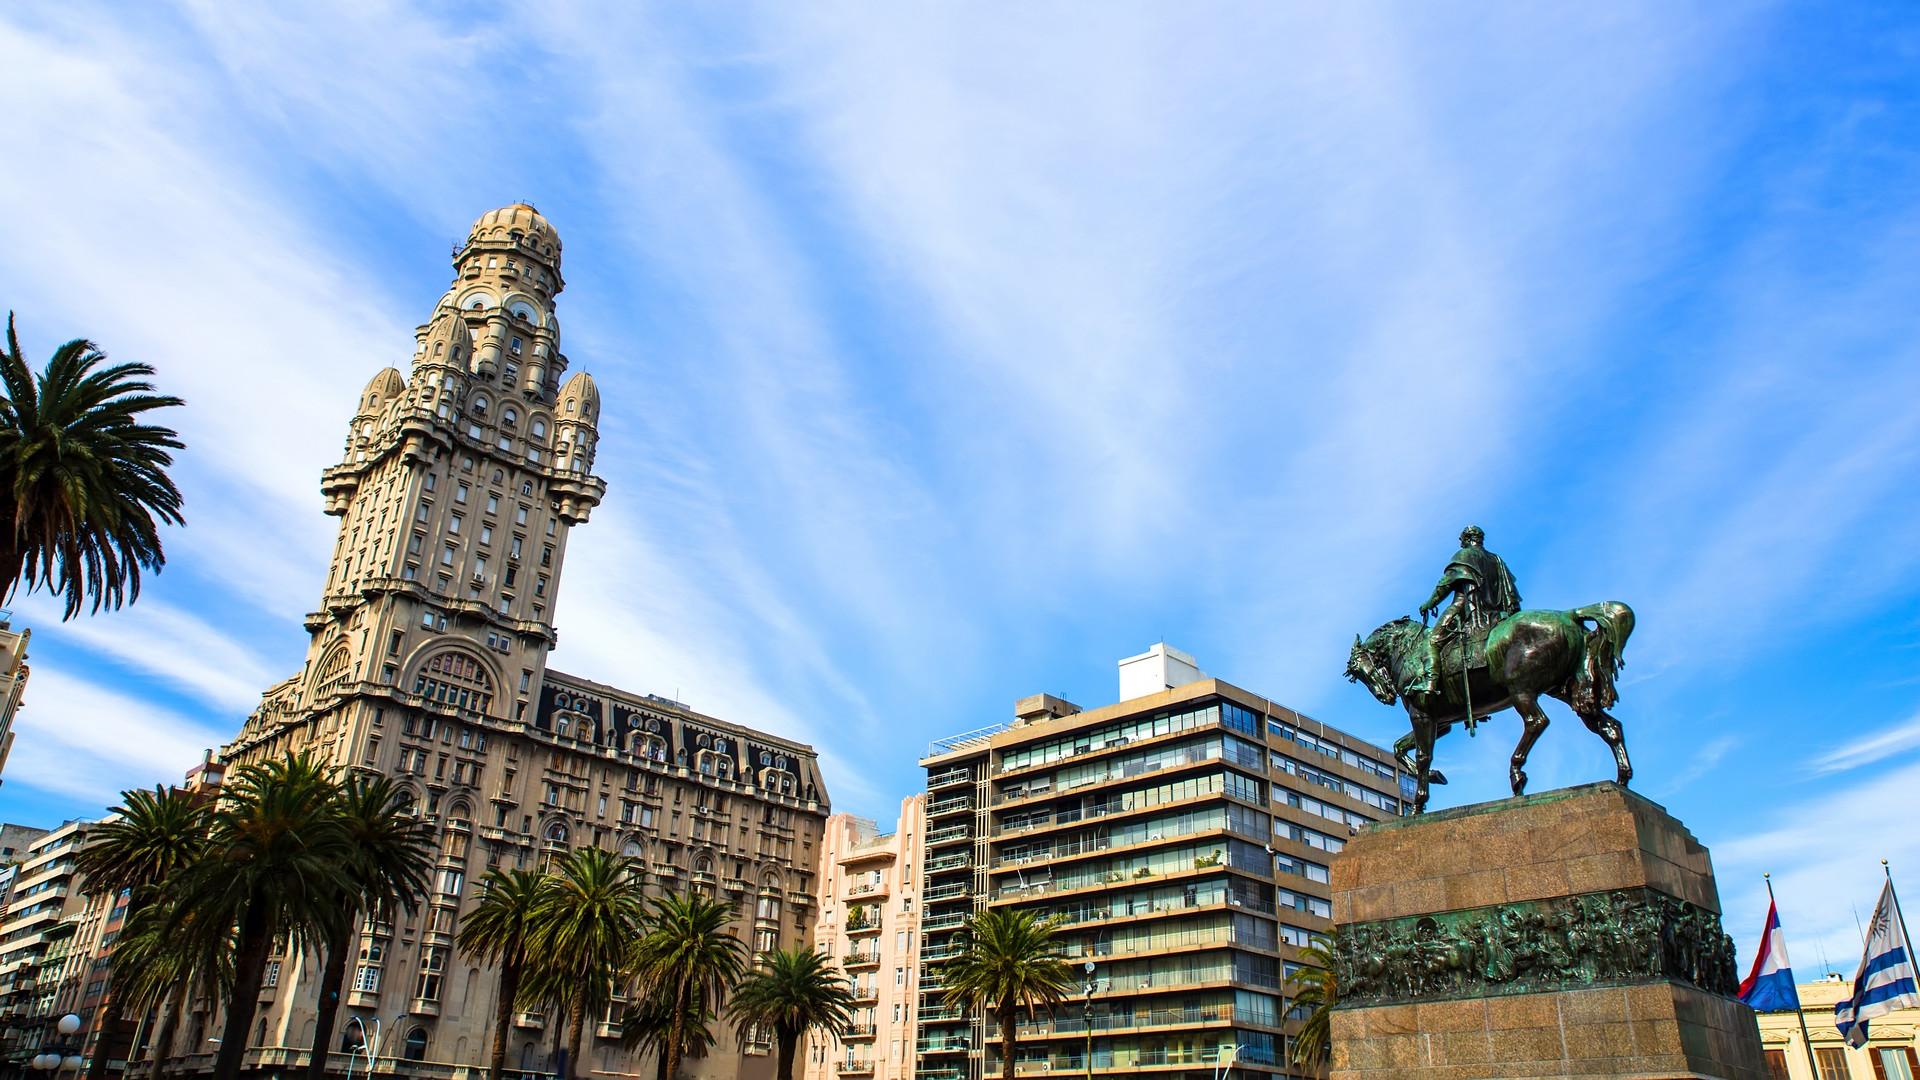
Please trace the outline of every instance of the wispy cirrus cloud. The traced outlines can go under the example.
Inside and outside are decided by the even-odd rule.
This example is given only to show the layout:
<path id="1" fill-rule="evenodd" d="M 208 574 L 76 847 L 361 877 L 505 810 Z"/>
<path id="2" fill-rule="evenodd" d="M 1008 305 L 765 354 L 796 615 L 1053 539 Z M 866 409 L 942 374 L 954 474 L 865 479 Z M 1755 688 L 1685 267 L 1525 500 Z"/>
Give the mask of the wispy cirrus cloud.
<path id="1" fill-rule="evenodd" d="M 1812 766 L 1817 773 L 1828 774 L 1847 771 L 1886 760 L 1920 747 L 1920 713 L 1902 722 L 1865 734 L 1825 752 L 1813 759 Z"/>

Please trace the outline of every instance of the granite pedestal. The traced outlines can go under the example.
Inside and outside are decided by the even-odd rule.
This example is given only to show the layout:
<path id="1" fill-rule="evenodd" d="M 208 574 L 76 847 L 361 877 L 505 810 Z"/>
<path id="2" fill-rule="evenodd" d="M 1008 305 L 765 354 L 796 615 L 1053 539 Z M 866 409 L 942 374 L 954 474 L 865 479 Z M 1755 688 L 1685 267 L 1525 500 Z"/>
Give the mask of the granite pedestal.
<path id="1" fill-rule="evenodd" d="M 1616 784 L 1605 783 L 1462 807 L 1368 826 L 1333 861 L 1334 920 L 1340 936 L 1340 1003 L 1331 1016 L 1333 1080 L 1461 1080 L 1522 1077 L 1711 1078 L 1715 1080 L 1767 1080 L 1754 1014 L 1730 995 L 1735 975 L 1707 850 L 1666 810 Z"/>

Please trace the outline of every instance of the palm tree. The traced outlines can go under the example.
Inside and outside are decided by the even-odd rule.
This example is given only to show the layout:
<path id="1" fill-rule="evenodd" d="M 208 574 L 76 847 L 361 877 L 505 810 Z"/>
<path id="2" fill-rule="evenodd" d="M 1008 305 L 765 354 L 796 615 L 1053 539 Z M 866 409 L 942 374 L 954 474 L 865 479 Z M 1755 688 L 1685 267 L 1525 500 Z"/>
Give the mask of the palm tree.
<path id="1" fill-rule="evenodd" d="M 732 1006 L 743 1041 L 751 1027 L 770 1029 L 775 1037 L 778 1080 L 791 1080 L 795 1050 L 801 1036 L 816 1028 L 838 1037 L 850 1026 L 853 997 L 846 979 L 821 953 L 800 946 L 790 950 L 777 950 L 761 955 L 760 965 L 734 987 Z"/>
<path id="2" fill-rule="evenodd" d="M 307 1074 L 310 1080 L 324 1080 L 348 958 L 353 954 L 362 912 L 377 922 L 390 919 L 396 907 L 412 914 L 429 887 L 433 827 L 410 812 L 411 800 L 390 778 L 355 775 L 338 787 L 331 810 L 349 842 L 348 858 L 337 874 L 338 899 L 320 936 L 325 956 Z"/>
<path id="3" fill-rule="evenodd" d="M 183 404 L 180 398 L 153 393 L 150 366 L 131 362 L 100 368 L 106 357 L 90 342 L 78 338 L 59 347 L 37 377 L 23 356 L 10 312 L 5 353 L 0 355 L 0 380 L 6 387 L 0 403 L 0 513 L 0 602 L 11 596 L 20 584 L 64 595 L 64 620 L 75 616 L 89 595 L 95 612 L 138 599 L 142 567 L 159 573 L 165 561 L 157 522 L 180 525 L 182 497 L 165 470 L 173 464 L 170 451 L 184 448 L 173 430 L 141 422 L 142 413 Z"/>
<path id="4" fill-rule="evenodd" d="M 269 952 L 276 937 L 284 936 L 292 945 L 328 925 L 331 910 L 339 904 L 338 875 L 352 860 L 351 839 L 335 811 L 336 786 L 329 770 L 305 755 L 289 755 L 279 760 L 244 765 L 232 771 L 224 797 L 211 816 L 208 855 L 177 877 L 176 923 L 190 916 L 219 919 L 236 928 L 235 975 L 213 1073 L 214 1080 L 237 1080 L 257 1005 Z"/>
<path id="5" fill-rule="evenodd" d="M 498 966 L 497 998 L 492 1047 L 489 1056 L 488 1080 L 501 1080 L 514 1008 L 520 995 L 522 976 L 528 961 L 527 944 L 533 913 L 542 893 L 541 876 L 523 869 L 492 870 L 482 881 L 481 898 L 458 931 L 458 947 L 471 962 Z"/>
<path id="6" fill-rule="evenodd" d="M 640 931 L 643 908 L 640 879 L 632 859 L 592 847 L 577 850 L 560 859 L 545 879 L 535 906 L 529 953 L 536 958 L 527 980 L 530 994 L 559 1007 L 564 1012 L 568 1075 L 576 1068 L 586 1013 L 604 1008 L 612 998 L 613 987 L 624 971 L 627 950 Z"/>
<path id="7" fill-rule="evenodd" d="M 728 987 L 739 979 L 747 966 L 747 947 L 727 929 L 734 918 L 734 908 L 697 894 L 685 897 L 655 898 L 646 918 L 646 931 L 633 946 L 632 965 L 643 995 L 668 1010 L 671 1018 L 662 1052 L 662 1075 L 668 1080 L 675 1080 L 680 1063 L 694 1041 L 689 1036 L 689 1018 L 702 1010 L 719 1011 Z"/>
<path id="8" fill-rule="evenodd" d="M 204 801 L 183 791 L 155 787 L 152 791 L 138 789 L 122 792 L 122 804 L 111 809 L 109 819 L 96 827 L 75 859 L 75 868 L 90 893 L 114 897 L 125 891 L 128 895 L 125 919 L 132 922 L 172 876 L 198 860 L 205 848 L 207 816 Z M 97 1014 L 98 1041 L 88 1067 L 88 1080 L 104 1080 L 108 1062 L 116 1051 L 125 1053 L 122 1029 L 126 1026 L 125 995 L 111 978 Z"/>
<path id="9" fill-rule="evenodd" d="M 1023 1004 L 1031 1011 L 1060 1002 L 1072 991 L 1073 979 L 1054 934 L 1055 924 L 1050 920 L 1039 920 L 1029 911 L 998 909 L 975 914 L 960 933 L 960 951 L 946 966 L 944 997 L 949 1004 L 979 1010 L 994 1007 L 999 1022 L 1003 1080 L 1013 1080 L 1015 1073 L 1016 1011 Z"/>
<path id="10" fill-rule="evenodd" d="M 702 1057 L 715 1044 L 716 1038 L 713 1027 L 717 1017 L 699 996 L 688 1009 L 675 1009 L 666 995 L 647 995 L 640 998 L 623 1017 L 621 1033 L 623 1045 L 630 1049 L 655 1055 L 657 1080 L 666 1080 L 667 1046 L 673 1035 L 673 1026 L 677 1019 L 682 1023 L 681 1037 L 685 1057 Z"/>
<path id="11" fill-rule="evenodd" d="M 231 923 L 176 909 L 178 902 L 170 892 L 161 889 L 151 903 L 128 915 L 114 949 L 112 979 L 121 1000 L 143 1013 L 158 1011 L 158 1032 L 151 1044 L 150 1080 L 160 1080 L 166 1058 L 190 994 L 226 992 L 233 983 L 233 944 Z"/>
<path id="12" fill-rule="evenodd" d="M 1326 939 L 1315 937 L 1302 951 L 1304 963 L 1289 980 L 1297 988 L 1293 996 L 1294 1004 L 1309 1007 L 1310 1013 L 1295 1039 L 1292 1061 L 1296 1064 L 1309 1064 L 1319 1069 L 1326 1062 L 1330 1051 L 1330 1016 L 1338 996 L 1332 949 Z"/>

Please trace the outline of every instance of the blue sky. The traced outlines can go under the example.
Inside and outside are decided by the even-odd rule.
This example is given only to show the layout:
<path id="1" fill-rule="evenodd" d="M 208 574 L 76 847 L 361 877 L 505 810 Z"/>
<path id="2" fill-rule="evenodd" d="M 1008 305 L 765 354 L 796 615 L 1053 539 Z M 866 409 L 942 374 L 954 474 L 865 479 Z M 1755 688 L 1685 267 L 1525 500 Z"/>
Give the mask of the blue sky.
<path id="1" fill-rule="evenodd" d="M 1920 19 L 1893 5 L 1420 5 L 632 6 L 138 6 L 27 3 L 0 11 L 0 92 L 6 123 L 0 289 L 35 357 L 76 334 L 153 365 L 192 406 L 178 414 L 190 527 L 169 537 L 170 564 L 131 611 L 64 624 L 41 597 L 14 604 L 34 632 L 32 687 L 0 799 L 0 818 L 41 823 L 101 809 L 119 788 L 171 779 L 234 731 L 262 689 L 297 668 L 331 540 L 316 477 L 338 455 L 354 393 L 382 365 L 399 364 L 448 278 L 447 247 L 486 208 L 532 199 L 566 239 L 565 350 L 603 387 L 605 503 L 571 545 L 555 666 L 814 742 L 839 808 L 884 817 L 921 777 L 913 762 L 930 738 L 1006 719 L 1016 697 L 1045 689 L 1092 707 L 1115 697 L 1114 661 L 1163 638 L 1195 653 L 1208 672 L 1385 743 L 1404 720 L 1340 678 L 1351 636 L 1418 605 L 1467 521 L 1483 524 L 1533 606 L 1625 599 L 1639 612 L 1620 704 L 1643 790 L 1712 846 L 1732 929 L 1747 946 L 1764 915 L 1759 872 L 1774 871 L 1802 974 L 1852 966 L 1882 856 L 1920 885 L 1920 503 Z M 1502 795 L 1512 718 L 1443 745 L 1441 805 Z M 1531 769 L 1536 790 L 1611 775 L 1602 745 L 1559 709 Z"/>

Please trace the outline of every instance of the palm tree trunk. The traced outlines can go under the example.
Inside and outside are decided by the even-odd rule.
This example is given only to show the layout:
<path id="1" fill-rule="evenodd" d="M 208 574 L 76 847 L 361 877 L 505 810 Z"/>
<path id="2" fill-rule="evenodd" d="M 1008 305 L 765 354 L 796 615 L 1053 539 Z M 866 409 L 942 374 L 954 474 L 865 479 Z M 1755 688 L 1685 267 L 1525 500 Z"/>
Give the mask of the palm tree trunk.
<path id="1" fill-rule="evenodd" d="M 1015 1080 L 1015 1071 L 1016 1023 L 1015 1012 L 1017 1005 L 1012 999 L 1001 1002 L 1000 1015 L 1002 1061 L 1002 1080 Z"/>
<path id="2" fill-rule="evenodd" d="M 348 910 L 342 914 L 342 930 L 336 935 L 326 935 L 322 945 L 325 957 L 315 1016 L 315 1027 L 307 1070 L 308 1080 L 325 1080 L 333 1032 L 337 1020 L 350 944 L 354 936 L 349 928 L 357 926 L 356 911 Z"/>
<path id="3" fill-rule="evenodd" d="M 151 1062 L 149 1080 L 163 1080 L 166 1059 L 170 1054 L 180 1018 L 186 1007 L 190 983 L 183 983 L 175 992 L 171 1000 L 163 1004 L 163 1016 L 156 1039 L 150 1050 Z"/>
<path id="4" fill-rule="evenodd" d="M 682 975 L 676 988 L 675 1001 L 676 1006 L 669 1029 L 667 1045 L 663 1051 L 663 1080 L 675 1080 L 680 1065 L 682 1044 L 685 1037 L 685 1024 L 688 1005 L 688 988 L 689 976 Z"/>
<path id="5" fill-rule="evenodd" d="M 266 899 L 256 891 L 249 899 L 241 923 L 235 959 L 235 981 L 225 1020 L 222 1039 L 215 1061 L 213 1080 L 238 1080 L 257 1006 L 272 935 L 268 924 Z"/>
<path id="6" fill-rule="evenodd" d="M 776 1029 L 777 1080 L 793 1080 L 792 1073 L 796 1046 L 800 1034 L 799 1029 L 781 1023 Z"/>
<path id="7" fill-rule="evenodd" d="M 508 1041 L 520 979 L 520 963 L 517 944 L 503 961 L 497 987 L 498 999 L 496 1007 L 494 1036 L 489 1059 L 488 1080 L 502 1080 Z"/>
<path id="8" fill-rule="evenodd" d="M 586 1007 L 586 995 L 583 987 L 575 996 L 569 1010 L 567 1041 L 568 1059 L 568 1074 L 561 1080 L 568 1080 L 580 1074 L 578 1058 L 582 1037 Z"/>

